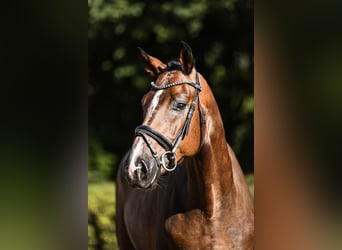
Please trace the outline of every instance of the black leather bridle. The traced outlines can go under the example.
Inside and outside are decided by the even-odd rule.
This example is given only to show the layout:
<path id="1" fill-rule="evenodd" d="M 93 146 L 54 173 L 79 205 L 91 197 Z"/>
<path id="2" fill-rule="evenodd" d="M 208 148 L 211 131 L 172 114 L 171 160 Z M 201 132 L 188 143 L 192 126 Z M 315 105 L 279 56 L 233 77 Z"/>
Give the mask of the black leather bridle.
<path id="1" fill-rule="evenodd" d="M 201 123 L 201 142 L 203 138 L 202 130 L 205 119 L 203 115 L 201 115 L 201 110 L 199 97 L 199 93 L 201 90 L 198 73 L 196 71 L 196 82 L 185 81 L 177 82 L 170 83 L 163 86 L 159 86 L 152 82 L 151 83 L 152 89 L 157 91 L 167 89 L 176 86 L 186 84 L 191 86 L 195 88 L 195 93 L 189 108 L 185 122 L 177 137 L 171 142 L 167 139 L 160 133 L 148 126 L 144 125 L 139 125 L 135 130 L 135 137 L 139 136 L 143 138 L 145 142 L 148 146 L 151 152 L 153 157 L 156 161 L 159 168 L 163 167 L 168 173 L 176 169 L 177 166 L 176 151 L 180 143 L 188 133 L 190 125 L 196 106 L 197 98 L 199 105 L 200 109 Z M 158 156 L 157 152 L 150 139 L 150 138 L 154 139 L 159 145 L 165 149 L 165 152 Z M 168 160 L 168 165 L 165 164 L 165 160 L 166 156 Z"/>

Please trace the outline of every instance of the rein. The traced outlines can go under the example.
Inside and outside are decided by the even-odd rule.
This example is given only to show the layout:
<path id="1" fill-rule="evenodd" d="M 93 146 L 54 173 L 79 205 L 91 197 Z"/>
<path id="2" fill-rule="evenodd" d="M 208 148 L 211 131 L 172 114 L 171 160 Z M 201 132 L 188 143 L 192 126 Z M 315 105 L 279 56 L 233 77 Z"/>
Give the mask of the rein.
<path id="1" fill-rule="evenodd" d="M 157 162 L 159 168 L 163 167 L 167 172 L 171 172 L 175 170 L 177 166 L 176 151 L 180 143 L 184 138 L 188 134 L 191 121 L 196 107 L 197 99 L 200 107 L 199 93 L 201 90 L 198 73 L 196 71 L 196 82 L 183 81 L 179 82 L 170 83 L 163 86 L 159 86 L 152 82 L 151 83 L 152 88 L 156 90 L 162 90 L 170 88 L 176 86 L 186 84 L 191 86 L 195 88 L 195 93 L 189 108 L 184 125 L 177 137 L 171 142 L 160 133 L 148 126 L 144 125 L 139 125 L 135 130 L 135 137 L 140 136 L 144 139 L 145 142 L 148 146 L 151 152 L 153 157 Z M 159 156 L 150 139 L 151 138 L 153 139 L 166 150 L 162 153 L 160 157 Z M 201 142 L 203 138 L 203 125 L 205 122 L 205 116 L 201 114 L 201 108 L 199 109 L 201 120 Z M 166 156 L 168 160 L 168 165 L 166 165 L 165 160 Z"/>

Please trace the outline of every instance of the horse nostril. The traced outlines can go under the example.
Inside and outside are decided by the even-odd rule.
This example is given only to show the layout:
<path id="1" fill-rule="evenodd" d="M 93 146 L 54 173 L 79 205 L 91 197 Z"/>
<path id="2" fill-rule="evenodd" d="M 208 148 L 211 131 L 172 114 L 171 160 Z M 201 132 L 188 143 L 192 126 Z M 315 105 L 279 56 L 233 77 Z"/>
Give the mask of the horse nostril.
<path id="1" fill-rule="evenodd" d="M 146 164 L 144 160 L 140 160 L 139 163 L 138 167 L 135 172 L 135 174 L 136 176 L 139 181 L 146 180 L 147 178 L 148 169 Z"/>
<path id="2" fill-rule="evenodd" d="M 148 170 L 146 162 L 143 160 L 140 161 L 140 165 L 141 169 L 140 167 L 141 175 L 142 179 L 146 179 Z"/>

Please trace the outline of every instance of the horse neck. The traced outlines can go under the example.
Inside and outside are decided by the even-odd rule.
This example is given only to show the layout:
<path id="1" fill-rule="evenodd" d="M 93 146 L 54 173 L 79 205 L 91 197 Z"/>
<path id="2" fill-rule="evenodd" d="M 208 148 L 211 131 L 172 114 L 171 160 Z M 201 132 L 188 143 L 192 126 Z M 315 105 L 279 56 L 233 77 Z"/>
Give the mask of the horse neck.
<path id="1" fill-rule="evenodd" d="M 189 177 L 190 191 L 192 195 L 194 206 L 202 209 L 208 217 L 212 217 L 215 212 L 219 212 L 218 206 L 222 207 L 226 202 L 229 203 L 232 198 L 233 185 L 232 168 L 232 161 L 229 152 L 227 143 L 225 139 L 225 132 L 221 116 L 218 107 L 211 90 L 207 86 L 209 93 L 210 101 L 206 104 L 207 112 L 207 117 L 204 136 L 204 142 L 199 152 L 193 157 L 189 159 L 187 168 Z"/>

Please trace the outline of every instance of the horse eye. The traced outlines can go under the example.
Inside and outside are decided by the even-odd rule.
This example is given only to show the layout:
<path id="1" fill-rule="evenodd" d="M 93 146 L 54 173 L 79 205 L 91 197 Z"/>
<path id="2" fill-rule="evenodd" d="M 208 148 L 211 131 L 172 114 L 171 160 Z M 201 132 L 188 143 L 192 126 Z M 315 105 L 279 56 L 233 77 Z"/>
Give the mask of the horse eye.
<path id="1" fill-rule="evenodd" d="M 175 109 L 177 110 L 181 110 L 185 109 L 186 105 L 186 103 L 185 103 L 180 102 L 176 103 Z"/>

